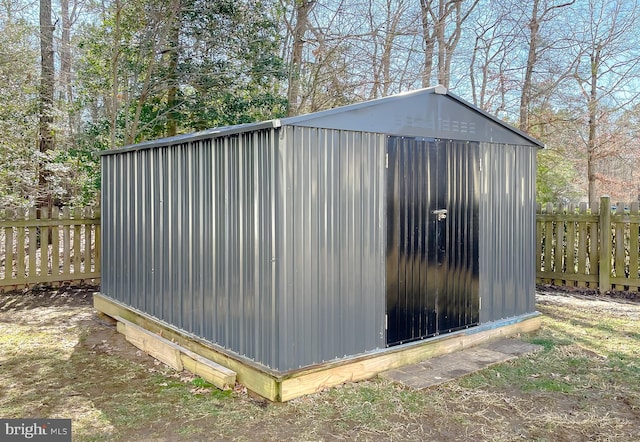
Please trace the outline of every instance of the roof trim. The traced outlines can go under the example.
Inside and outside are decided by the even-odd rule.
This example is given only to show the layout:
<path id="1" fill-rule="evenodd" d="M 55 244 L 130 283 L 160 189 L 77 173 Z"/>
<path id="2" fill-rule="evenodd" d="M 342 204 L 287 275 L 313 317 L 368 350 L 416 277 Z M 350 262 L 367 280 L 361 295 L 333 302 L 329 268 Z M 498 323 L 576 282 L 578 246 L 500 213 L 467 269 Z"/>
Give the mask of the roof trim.
<path id="1" fill-rule="evenodd" d="M 106 150 L 98 153 L 102 156 L 124 152 L 148 149 L 155 147 L 167 146 L 206 139 L 210 139 L 247 132 L 253 130 L 277 128 L 281 126 L 279 119 L 255 123 L 250 123 L 214 128 L 198 132 L 162 138 L 125 146 L 120 148 Z"/>

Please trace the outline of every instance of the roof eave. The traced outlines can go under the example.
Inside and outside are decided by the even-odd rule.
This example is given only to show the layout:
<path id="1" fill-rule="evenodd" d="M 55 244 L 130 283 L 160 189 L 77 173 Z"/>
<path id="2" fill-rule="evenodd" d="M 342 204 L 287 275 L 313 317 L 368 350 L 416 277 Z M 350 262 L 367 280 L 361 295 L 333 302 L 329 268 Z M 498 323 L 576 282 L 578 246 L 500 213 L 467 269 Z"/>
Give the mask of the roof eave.
<path id="1" fill-rule="evenodd" d="M 111 149 L 99 152 L 101 156 L 133 151 L 149 149 L 156 147 L 175 145 L 184 142 L 190 142 L 205 139 L 211 139 L 219 137 L 238 134 L 255 130 L 267 129 L 280 127 L 280 120 L 275 119 L 262 122 L 245 124 L 215 128 L 199 132 L 162 138 L 129 145 L 115 149 Z"/>

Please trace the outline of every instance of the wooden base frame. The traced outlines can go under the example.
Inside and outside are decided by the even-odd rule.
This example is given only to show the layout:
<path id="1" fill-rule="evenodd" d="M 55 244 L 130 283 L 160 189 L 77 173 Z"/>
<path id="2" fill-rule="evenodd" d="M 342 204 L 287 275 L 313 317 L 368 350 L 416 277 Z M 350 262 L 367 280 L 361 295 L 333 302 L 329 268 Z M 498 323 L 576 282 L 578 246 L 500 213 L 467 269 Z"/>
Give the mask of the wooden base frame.
<path id="1" fill-rule="evenodd" d="M 94 296 L 94 307 L 99 311 L 116 319 L 120 318 L 149 332 L 188 351 L 192 360 L 195 355 L 220 365 L 236 373 L 236 380 L 252 391 L 272 401 L 283 402 L 347 382 L 363 380 L 375 377 L 378 373 L 474 346 L 497 339 L 535 331 L 541 326 L 541 317 L 539 312 L 507 320 L 495 322 L 424 340 L 312 366 L 284 373 L 270 369 L 217 346 L 103 295 L 96 292 Z M 183 364 L 183 368 L 189 370 L 189 364 Z"/>

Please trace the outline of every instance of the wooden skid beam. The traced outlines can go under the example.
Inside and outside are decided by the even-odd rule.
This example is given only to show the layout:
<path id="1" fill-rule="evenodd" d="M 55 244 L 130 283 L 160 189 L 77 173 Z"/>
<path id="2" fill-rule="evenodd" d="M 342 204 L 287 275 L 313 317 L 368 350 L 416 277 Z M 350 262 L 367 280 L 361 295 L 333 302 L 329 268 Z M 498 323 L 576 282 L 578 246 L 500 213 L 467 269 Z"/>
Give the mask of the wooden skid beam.
<path id="1" fill-rule="evenodd" d="M 188 335 L 145 314 L 135 311 L 121 303 L 97 293 L 94 296 L 94 309 L 114 318 L 118 316 L 127 320 L 153 333 L 160 334 L 165 338 L 209 360 L 228 368 L 236 373 L 236 380 L 252 391 L 272 401 L 280 401 L 278 385 L 276 376 L 247 362 L 242 361 Z"/>
<path id="2" fill-rule="evenodd" d="M 287 373 L 278 373 L 254 363 L 231 355 L 144 314 L 133 310 L 118 302 L 99 294 L 94 294 L 94 308 L 114 318 L 118 316 L 131 323 L 157 334 L 162 333 L 163 337 L 181 348 L 181 359 L 183 367 L 189 370 L 205 370 L 200 357 L 210 360 L 237 373 L 237 380 L 250 390 L 272 401 L 286 401 L 344 383 L 372 378 L 381 372 L 474 346 L 497 339 L 535 331 L 541 326 L 542 317 L 536 314 L 510 321 L 503 321 L 485 325 L 418 342 L 381 350 L 363 355 L 313 366 Z"/>
<path id="3" fill-rule="evenodd" d="M 236 379 L 236 373 L 230 370 L 156 334 L 150 332 L 117 315 L 117 330 L 126 336 L 127 340 L 143 351 L 178 371 L 187 370 L 201 377 L 221 389 L 234 387 Z"/>
<path id="4" fill-rule="evenodd" d="M 124 335 L 128 341 L 141 350 L 169 366 L 178 372 L 184 369 L 182 362 L 180 349 L 174 344 L 158 335 L 153 334 L 134 324 L 120 317 L 116 316 L 114 319 L 118 320 L 117 327 L 117 331 Z"/>
<path id="5" fill-rule="evenodd" d="M 184 368 L 189 371 L 222 389 L 234 386 L 236 381 L 236 373 L 233 371 L 184 348 L 181 348 L 182 353 L 181 358 Z"/>

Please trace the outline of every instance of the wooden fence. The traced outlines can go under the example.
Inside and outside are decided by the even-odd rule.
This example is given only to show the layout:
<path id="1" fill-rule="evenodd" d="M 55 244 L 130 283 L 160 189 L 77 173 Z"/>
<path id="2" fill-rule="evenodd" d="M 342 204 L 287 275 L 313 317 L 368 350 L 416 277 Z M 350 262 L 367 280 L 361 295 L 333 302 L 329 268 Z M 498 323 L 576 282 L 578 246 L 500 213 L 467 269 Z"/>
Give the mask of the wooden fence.
<path id="1" fill-rule="evenodd" d="M 558 285 L 597 288 L 603 291 L 614 290 L 640 291 L 639 245 L 640 229 L 640 210 L 637 202 L 631 204 L 617 203 L 613 208 L 608 197 L 588 207 L 585 203 L 578 206 L 558 207 L 548 204 L 537 208 L 536 272 L 538 282 Z M 100 282 L 100 209 L 79 208 L 74 210 L 54 208 L 50 214 L 44 209 L 39 213 L 34 209 L 27 211 L 15 211 L 0 209 L 0 292 L 41 283 L 54 283 L 92 281 Z"/>
<path id="2" fill-rule="evenodd" d="M 19 210 L 0 209 L 0 291 L 16 289 L 41 283 L 56 283 L 89 281 L 98 282 L 100 277 L 100 216 L 99 209 L 79 208 L 72 210 L 68 208 L 59 209 L 54 207 L 50 214 L 47 209 L 38 210 L 34 208 L 27 211 Z"/>
<path id="3" fill-rule="evenodd" d="M 608 197 L 604 197 L 598 202 L 589 207 L 585 204 L 566 207 L 554 207 L 550 204 L 537 208 L 537 240 L 536 261 L 538 282 L 559 285 L 597 288 L 602 291 L 617 290 L 640 291 L 639 247 L 640 223 L 639 202 L 629 204 L 619 203 L 612 207 Z"/>

